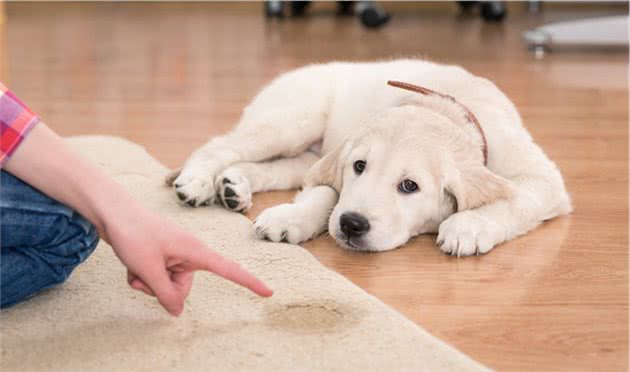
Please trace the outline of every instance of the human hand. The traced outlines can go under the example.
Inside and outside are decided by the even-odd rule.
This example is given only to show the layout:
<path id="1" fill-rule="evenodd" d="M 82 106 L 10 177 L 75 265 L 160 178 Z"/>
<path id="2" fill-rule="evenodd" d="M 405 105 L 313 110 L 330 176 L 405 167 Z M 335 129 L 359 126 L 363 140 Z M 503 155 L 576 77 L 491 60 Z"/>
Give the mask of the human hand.
<path id="1" fill-rule="evenodd" d="M 143 209 L 139 208 L 131 213 L 126 211 L 124 216 L 119 216 L 110 224 L 106 224 L 106 229 L 103 233 L 104 239 L 110 243 L 116 254 L 128 270 L 128 282 L 131 287 L 157 298 L 159 302 L 171 315 L 178 316 L 183 311 L 184 301 L 188 294 L 192 285 L 194 270 L 206 270 L 241 285 L 262 296 L 269 297 L 273 292 L 264 283 L 242 268 L 238 263 L 223 257 L 209 249 L 201 241 L 178 227 Z"/>
<path id="2" fill-rule="evenodd" d="M 209 249 L 200 241 L 190 234 L 146 210 L 117 183 L 92 164 L 73 152 L 62 139 L 43 123 L 39 123 L 30 133 L 6 164 L 4 169 L 53 198 L 75 209 L 95 226 L 100 236 L 112 246 L 116 254 L 128 270 L 128 282 L 133 288 L 158 298 L 161 305 L 171 314 L 178 315 L 183 311 L 183 303 L 191 288 L 194 271 L 199 270 L 211 271 L 227 279 L 244 286 L 262 296 L 272 296 L 272 291 L 233 261 L 222 257 Z M 54 153 L 55 156 L 41 156 L 42 153 Z"/>

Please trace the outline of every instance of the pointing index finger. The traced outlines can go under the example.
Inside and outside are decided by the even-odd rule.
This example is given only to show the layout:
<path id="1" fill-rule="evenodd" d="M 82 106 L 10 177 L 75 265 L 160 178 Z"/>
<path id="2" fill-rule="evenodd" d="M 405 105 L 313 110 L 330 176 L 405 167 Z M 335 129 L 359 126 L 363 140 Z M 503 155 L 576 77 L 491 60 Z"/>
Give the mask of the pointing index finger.
<path id="1" fill-rule="evenodd" d="M 199 249 L 200 255 L 199 260 L 195 263 L 199 265 L 201 269 L 207 270 L 235 283 L 247 288 L 258 295 L 265 297 L 270 297 L 274 292 L 259 279 L 244 269 L 236 262 L 230 259 L 227 259 L 220 255 L 204 247 Z"/>

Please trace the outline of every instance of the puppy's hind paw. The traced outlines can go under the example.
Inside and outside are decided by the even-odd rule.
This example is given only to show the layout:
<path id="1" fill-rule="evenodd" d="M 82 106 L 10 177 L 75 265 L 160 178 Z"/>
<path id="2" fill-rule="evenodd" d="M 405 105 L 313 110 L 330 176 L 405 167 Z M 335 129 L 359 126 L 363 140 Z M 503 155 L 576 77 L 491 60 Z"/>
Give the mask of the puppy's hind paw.
<path id="1" fill-rule="evenodd" d="M 172 182 L 178 199 L 189 206 L 194 207 L 205 206 L 213 203 L 215 194 L 214 186 L 212 183 L 200 178 L 183 176 L 184 175 L 180 175 Z"/>
<path id="2" fill-rule="evenodd" d="M 166 186 L 173 186 L 174 183 L 177 178 L 181 173 L 182 168 L 176 168 L 178 169 L 171 170 L 165 177 L 164 181 Z"/>
<path id="3" fill-rule="evenodd" d="M 252 205 L 252 195 L 250 183 L 237 169 L 232 168 L 228 168 L 217 177 L 215 181 L 215 187 L 219 200 L 224 207 L 235 212 L 246 212 Z"/>

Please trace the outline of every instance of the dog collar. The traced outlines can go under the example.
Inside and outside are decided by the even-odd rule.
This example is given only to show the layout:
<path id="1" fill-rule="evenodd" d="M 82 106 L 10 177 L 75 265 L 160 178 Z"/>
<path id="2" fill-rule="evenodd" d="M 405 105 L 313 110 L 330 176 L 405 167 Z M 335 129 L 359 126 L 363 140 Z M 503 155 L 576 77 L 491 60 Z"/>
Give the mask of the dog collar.
<path id="1" fill-rule="evenodd" d="M 386 83 L 391 86 L 427 95 L 436 95 L 446 99 L 454 103 L 464 110 L 466 120 L 474 125 L 480 135 L 482 142 L 482 150 L 484 165 L 487 165 L 488 152 L 487 145 L 487 140 L 484 132 L 479 122 L 474 114 L 464 105 L 456 100 L 453 96 L 437 92 L 424 87 L 419 86 L 404 82 L 390 80 Z"/>

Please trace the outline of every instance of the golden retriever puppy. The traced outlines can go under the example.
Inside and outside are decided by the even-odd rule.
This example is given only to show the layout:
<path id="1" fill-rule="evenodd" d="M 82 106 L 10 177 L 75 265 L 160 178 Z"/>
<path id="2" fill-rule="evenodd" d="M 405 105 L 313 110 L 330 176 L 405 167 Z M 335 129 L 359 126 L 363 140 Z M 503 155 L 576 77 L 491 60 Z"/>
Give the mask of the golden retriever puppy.
<path id="1" fill-rule="evenodd" d="M 460 256 L 485 253 L 497 245 L 529 231 L 545 220 L 570 212 L 572 208 L 562 177 L 556 166 L 532 140 L 513 104 L 494 84 L 459 67 L 442 65 L 420 60 L 397 60 L 377 63 L 333 63 L 307 66 L 281 75 L 260 92 L 244 111 L 238 125 L 227 135 L 215 138 L 193 153 L 180 172 L 176 172 L 170 179 L 179 198 L 191 207 L 217 202 L 229 209 L 241 212 L 251 207 L 251 196 L 254 192 L 303 187 L 293 203 L 279 205 L 263 211 L 254 224 L 256 234 L 263 239 L 300 243 L 328 230 L 341 246 L 359 251 L 383 251 L 396 248 L 418 234 L 437 233 L 437 244 L 444 253 Z"/>

